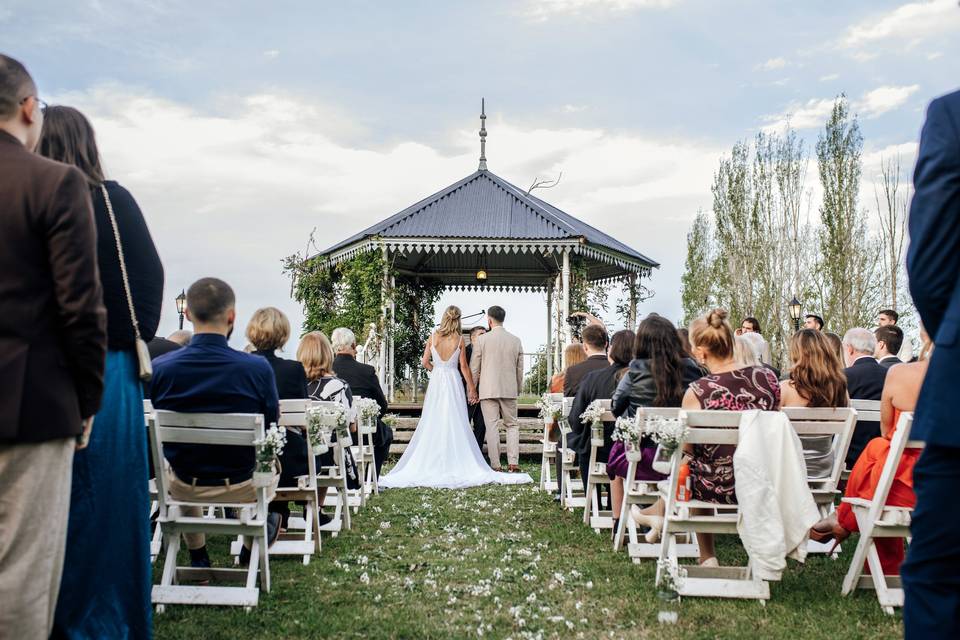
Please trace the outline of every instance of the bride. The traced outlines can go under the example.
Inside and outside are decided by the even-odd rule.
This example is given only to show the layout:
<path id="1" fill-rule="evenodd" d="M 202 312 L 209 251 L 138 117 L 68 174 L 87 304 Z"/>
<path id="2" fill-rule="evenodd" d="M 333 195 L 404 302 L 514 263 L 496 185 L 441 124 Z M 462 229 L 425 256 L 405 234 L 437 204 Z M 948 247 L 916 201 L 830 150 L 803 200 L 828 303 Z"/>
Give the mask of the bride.
<path id="1" fill-rule="evenodd" d="M 455 306 L 449 306 L 444 313 L 439 329 L 433 333 L 424 348 L 423 364 L 431 373 L 420 420 L 413 436 L 397 465 L 379 481 L 379 486 L 389 488 L 412 487 L 460 488 L 492 483 L 505 484 L 531 483 L 533 478 L 526 474 L 494 472 L 482 455 L 468 421 L 467 407 L 461 375 L 466 382 L 468 394 L 472 403 L 477 401 L 476 385 L 467 362 L 461 330 L 461 310 Z"/>

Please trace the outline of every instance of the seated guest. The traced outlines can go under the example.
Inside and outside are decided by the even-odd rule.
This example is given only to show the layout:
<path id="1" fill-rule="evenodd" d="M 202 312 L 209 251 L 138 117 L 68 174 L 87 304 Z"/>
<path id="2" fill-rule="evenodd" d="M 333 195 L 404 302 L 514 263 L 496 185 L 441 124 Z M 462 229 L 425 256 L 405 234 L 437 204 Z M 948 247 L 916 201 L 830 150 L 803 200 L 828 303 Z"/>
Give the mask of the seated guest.
<path id="1" fill-rule="evenodd" d="M 828 340 L 832 350 L 837 356 L 842 366 L 845 366 L 845 359 L 843 343 L 841 337 L 835 333 L 831 332 L 823 332 L 825 336 Z"/>
<path id="2" fill-rule="evenodd" d="M 736 335 L 742 335 L 748 333 L 762 334 L 762 332 L 759 321 L 753 317 L 745 317 L 741 324 L 740 330 Z"/>
<path id="3" fill-rule="evenodd" d="M 376 471 L 379 477 L 383 463 L 388 455 L 393 436 L 392 430 L 383 422 L 382 417 L 388 410 L 388 405 L 374 367 L 356 361 L 357 348 L 355 335 L 350 329 L 341 327 L 334 330 L 331 337 L 332 347 L 335 355 L 333 369 L 337 376 L 350 387 L 354 397 L 361 397 L 375 400 L 381 408 L 377 420 L 377 430 L 373 438 Z"/>
<path id="4" fill-rule="evenodd" d="M 352 403 L 353 397 L 349 385 L 335 375 L 333 368 L 334 354 L 330 343 L 325 334 L 319 331 L 312 331 L 302 337 L 296 355 L 305 370 L 307 379 L 307 396 L 314 400 L 340 403 L 347 412 L 351 432 L 356 432 L 357 424 L 353 418 Z M 344 447 L 345 465 L 348 488 L 355 489 L 361 487 L 355 462 L 349 449 Z M 336 465 L 332 448 L 317 457 L 317 467 L 330 467 Z M 322 505 L 327 493 L 327 487 L 319 487 L 318 492 L 318 502 Z M 331 521 L 331 517 L 321 512 L 319 515 L 321 527 Z M 335 433 L 332 441 L 336 441 Z"/>
<path id="5" fill-rule="evenodd" d="M 167 339 L 182 346 L 186 346 L 192 339 L 193 334 L 190 330 L 179 329 L 168 335 Z"/>
<path id="6" fill-rule="evenodd" d="M 864 328 L 855 328 L 847 331 L 843 339 L 844 355 L 847 368 L 843 371 L 846 377 L 849 397 L 855 400 L 880 400 L 886 375 L 888 370 L 877 362 L 873 357 L 876 347 L 876 340 L 873 333 Z M 851 468 L 868 442 L 874 438 L 880 436 L 880 423 L 873 421 L 858 421 L 846 458 L 846 467 Z"/>
<path id="7" fill-rule="evenodd" d="M 822 331 L 825 324 L 823 318 L 817 315 L 813 314 L 809 314 L 805 316 L 804 328 L 814 329 L 815 330 Z"/>
<path id="8" fill-rule="evenodd" d="M 256 310 L 247 325 L 245 335 L 254 348 L 252 355 L 264 357 L 270 365 L 274 373 L 279 400 L 302 399 L 307 398 L 307 382 L 303 365 L 298 361 L 279 358 L 275 352 L 287 343 L 290 333 L 290 324 L 287 318 L 280 310 L 273 307 L 267 307 Z M 306 436 L 298 429 L 288 428 L 286 444 L 280 456 L 281 470 L 279 487 L 297 487 L 297 477 L 309 474 Z M 278 502 L 270 503 L 270 511 L 281 514 L 284 525 L 289 517 L 289 506 L 286 501 Z"/>
<path id="9" fill-rule="evenodd" d="M 616 417 L 625 416 L 632 419 L 641 407 L 679 407 L 686 387 L 704 373 L 692 358 L 685 354 L 679 335 L 670 321 L 662 316 L 651 314 L 639 324 L 634 343 L 634 357 L 612 396 L 612 412 Z M 618 441 L 613 443 L 607 461 L 607 472 L 611 480 L 612 511 L 615 518 L 620 514 L 628 465 L 624 443 Z M 643 458 L 638 464 L 634 480 L 660 480 L 667 477 L 653 470 L 652 464 L 657 445 L 651 440 L 645 438 L 642 444 Z"/>
<path id="10" fill-rule="evenodd" d="M 635 336 L 634 331 L 622 330 L 615 333 L 611 341 L 607 367 L 587 373 L 580 382 L 568 419 L 572 432 L 568 438 L 568 445 L 576 451 L 582 478 L 585 486 L 590 472 L 591 432 L 591 425 L 583 423 L 580 416 L 594 400 L 611 399 L 632 359 Z M 612 443 L 613 423 L 605 423 L 603 427 L 604 443 L 597 453 L 597 462 L 606 463 Z"/>
<path id="11" fill-rule="evenodd" d="M 163 337 L 159 336 L 156 336 L 147 343 L 148 350 L 151 360 L 155 359 L 161 355 L 182 348 L 183 345 Z"/>
<path id="12" fill-rule="evenodd" d="M 842 365 L 824 333 L 810 329 L 802 329 L 790 339 L 789 352 L 792 365 L 788 379 L 781 384 L 781 407 L 848 407 L 847 385 Z M 833 468 L 833 436 L 800 436 L 809 479 L 828 478 Z"/>
<path id="13" fill-rule="evenodd" d="M 238 352 L 228 346 L 226 337 L 232 333 L 236 315 L 234 292 L 228 284 L 216 278 L 203 278 L 191 285 L 187 293 L 187 318 L 194 324 L 195 334 L 188 346 L 160 357 L 154 363 L 154 372 L 150 383 L 153 405 L 157 409 L 188 413 L 260 413 L 268 427 L 278 421 L 278 396 L 273 371 L 264 358 Z M 252 476 L 255 466 L 255 454 L 252 447 L 237 448 L 229 445 L 167 444 L 164 448 L 171 495 L 175 500 L 213 502 L 252 502 L 257 498 Z M 210 567 L 203 533 L 184 534 L 193 567 Z M 268 542 L 273 543 L 279 534 L 281 517 L 271 512 L 268 516 Z M 268 500 L 273 498 L 280 477 L 275 473 L 274 481 L 267 491 Z M 201 516 L 201 507 L 186 507 L 185 515 Z M 245 545 L 240 561 L 249 561 L 249 547 Z"/>
<path id="14" fill-rule="evenodd" d="M 744 367 L 748 367 L 761 366 L 761 361 L 758 354 L 754 350 L 753 345 L 744 337 L 740 335 L 736 335 L 734 341 L 734 359 L 739 366 Z"/>
<path id="15" fill-rule="evenodd" d="M 695 358 L 711 372 L 691 384 L 684 396 L 681 407 L 690 410 L 744 411 L 748 410 L 777 411 L 780 405 L 780 388 L 776 377 L 765 367 L 740 367 L 733 357 L 735 335 L 727 320 L 727 311 L 716 308 L 691 324 L 690 335 Z M 687 445 L 685 449 L 690 458 L 691 499 L 721 504 L 736 504 L 733 463 L 734 445 Z M 638 524 L 651 527 L 647 540 L 654 543 L 662 530 L 664 505 L 661 501 L 645 509 L 632 508 L 631 513 Z M 697 533 L 701 565 L 718 566 L 715 555 L 713 534 Z"/>
<path id="16" fill-rule="evenodd" d="M 888 325 L 877 328 L 874 333 L 877 343 L 876 349 L 874 355 L 879 364 L 888 369 L 893 366 L 903 362 L 897 355 L 901 350 L 904 339 L 903 331 L 897 325 Z"/>
<path id="17" fill-rule="evenodd" d="M 606 353 L 608 338 L 606 330 L 602 325 L 590 324 L 583 328 L 581 335 L 586 357 L 583 362 L 566 368 L 563 386 L 564 397 L 572 397 L 576 396 L 582 378 L 589 372 L 605 368 L 609 366 Z"/>
<path id="18" fill-rule="evenodd" d="M 676 330 L 682 345 L 684 353 L 686 357 L 692 357 L 692 347 L 690 343 L 689 336 L 689 331 L 687 327 L 681 327 Z"/>
<path id="19" fill-rule="evenodd" d="M 550 393 L 563 393 L 566 371 L 572 366 L 579 364 L 584 361 L 587 357 L 586 351 L 581 343 L 575 342 L 565 346 L 563 360 L 565 364 L 565 368 L 561 371 L 552 377 L 549 388 Z"/>
<path id="20" fill-rule="evenodd" d="M 902 412 L 910 412 L 915 409 L 927 370 L 933 347 L 924 331 L 920 333 L 925 344 L 918 362 L 905 364 L 891 368 L 885 380 L 881 403 L 882 435 L 870 441 L 857 460 L 848 479 L 844 496 L 869 500 L 873 499 L 890 447 L 890 442 Z M 905 449 L 892 483 L 886 502 L 888 506 L 913 507 L 916 502 L 913 486 L 913 468 L 920 454 L 920 449 Z M 835 546 L 847 538 L 851 532 L 859 531 L 857 522 L 849 503 L 841 503 L 835 512 L 814 526 L 810 533 L 812 539 L 823 542 L 835 539 Z M 896 538 L 882 538 L 874 540 L 884 575 L 898 575 L 904 556 L 904 540 Z"/>

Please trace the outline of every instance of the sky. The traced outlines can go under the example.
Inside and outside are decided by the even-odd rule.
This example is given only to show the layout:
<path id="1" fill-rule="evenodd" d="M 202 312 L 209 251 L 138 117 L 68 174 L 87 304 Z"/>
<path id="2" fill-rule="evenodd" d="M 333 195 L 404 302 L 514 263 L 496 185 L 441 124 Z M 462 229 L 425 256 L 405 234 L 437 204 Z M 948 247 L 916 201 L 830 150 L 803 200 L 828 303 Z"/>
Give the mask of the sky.
<path id="1" fill-rule="evenodd" d="M 480 98 L 486 98 L 489 170 L 522 187 L 563 173 L 559 186 L 536 194 L 662 263 L 648 283 L 656 294 L 639 309 L 678 319 L 687 229 L 698 210 L 710 211 L 712 174 L 735 142 L 791 124 L 812 150 L 835 96 L 845 92 L 860 120 L 865 142 L 861 206 L 870 211 L 881 160 L 900 153 L 906 176 L 912 168 L 926 104 L 960 85 L 960 9 L 956 0 L 739 1 L 675 0 L 358 1 L 347 3 L 148 0 L 63 2 L 0 0 L 0 50 L 26 63 L 47 102 L 79 107 L 93 122 L 108 176 L 126 186 L 140 203 L 167 272 L 160 335 L 176 329 L 175 295 L 201 276 L 220 276 L 237 290 L 240 329 L 258 306 L 278 306 L 299 326 L 303 317 L 280 266 L 284 256 L 303 251 L 314 228 L 318 246 L 329 246 L 477 170 Z M 507 309 L 507 325 L 520 335 L 528 352 L 545 341 L 544 295 L 538 294 L 445 294 L 437 308 L 457 303 L 467 315 L 496 303 Z M 819 197 L 811 177 L 811 215 Z M 612 309 L 603 319 L 616 326 Z M 242 348 L 242 330 L 232 342 Z"/>

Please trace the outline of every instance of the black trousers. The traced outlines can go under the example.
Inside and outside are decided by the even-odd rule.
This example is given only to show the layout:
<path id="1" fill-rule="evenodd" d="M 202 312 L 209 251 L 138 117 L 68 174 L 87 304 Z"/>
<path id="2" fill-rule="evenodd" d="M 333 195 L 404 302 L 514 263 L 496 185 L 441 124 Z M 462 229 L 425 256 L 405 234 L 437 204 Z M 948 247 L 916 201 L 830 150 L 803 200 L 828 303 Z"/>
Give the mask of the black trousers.
<path id="1" fill-rule="evenodd" d="M 376 469 L 378 478 L 380 476 L 382 467 L 389 454 L 389 450 L 393 440 L 393 431 L 388 427 L 384 426 L 378 433 L 378 442 L 374 442 L 374 456 Z"/>
<path id="2" fill-rule="evenodd" d="M 913 470 L 913 481 L 917 502 L 912 517 L 911 532 L 912 538 L 907 557 L 901 568 L 901 575 L 905 593 L 903 618 L 906 639 L 947 638 L 960 638 L 960 547 L 957 543 L 960 535 L 960 510 L 953 507 L 960 481 L 960 448 L 927 445 Z"/>

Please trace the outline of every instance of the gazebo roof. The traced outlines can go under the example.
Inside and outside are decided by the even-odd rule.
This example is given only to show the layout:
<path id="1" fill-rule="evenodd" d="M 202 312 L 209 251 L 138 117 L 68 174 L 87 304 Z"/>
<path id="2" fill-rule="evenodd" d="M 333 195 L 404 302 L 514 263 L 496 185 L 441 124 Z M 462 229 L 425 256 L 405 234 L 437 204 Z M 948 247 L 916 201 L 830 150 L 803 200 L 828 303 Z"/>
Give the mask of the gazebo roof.
<path id="1" fill-rule="evenodd" d="M 482 260 L 490 275 L 488 286 L 509 286 L 538 287 L 559 270 L 559 262 L 549 259 L 566 249 L 585 258 L 588 280 L 610 280 L 633 274 L 645 274 L 658 263 L 616 239 L 530 194 L 484 168 L 331 247 L 315 256 L 337 262 L 378 245 L 399 253 L 394 263 L 401 271 L 426 277 L 441 277 L 451 286 L 476 286 L 475 273 Z M 441 254 L 441 259 L 427 258 L 427 254 Z"/>

